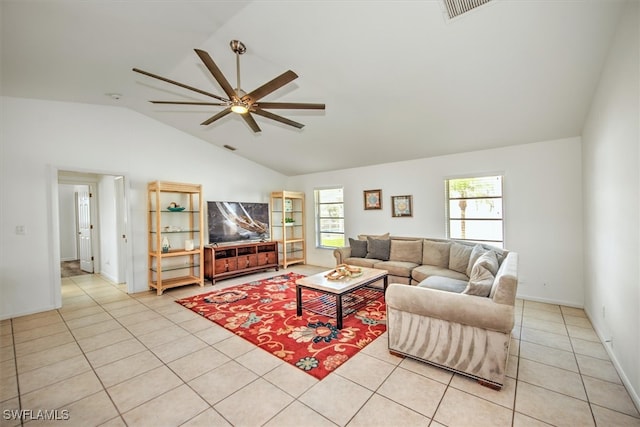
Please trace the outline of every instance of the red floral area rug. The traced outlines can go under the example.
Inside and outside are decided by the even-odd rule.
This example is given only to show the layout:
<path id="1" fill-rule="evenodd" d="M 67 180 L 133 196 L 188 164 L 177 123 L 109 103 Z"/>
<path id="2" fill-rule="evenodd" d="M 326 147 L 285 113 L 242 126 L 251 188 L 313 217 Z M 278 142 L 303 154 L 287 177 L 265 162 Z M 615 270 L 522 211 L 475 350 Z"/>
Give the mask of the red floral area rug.
<path id="1" fill-rule="evenodd" d="M 386 331 L 386 308 L 382 291 L 368 291 L 367 295 L 356 292 L 346 297 L 343 303 L 343 329 L 336 329 L 336 318 L 319 314 L 304 309 L 306 302 L 332 300 L 336 298 L 303 289 L 303 316 L 296 316 L 296 304 L 295 281 L 305 276 L 294 273 L 289 273 L 267 279 L 251 282 L 222 290 L 175 301 L 240 336 L 320 380 Z"/>

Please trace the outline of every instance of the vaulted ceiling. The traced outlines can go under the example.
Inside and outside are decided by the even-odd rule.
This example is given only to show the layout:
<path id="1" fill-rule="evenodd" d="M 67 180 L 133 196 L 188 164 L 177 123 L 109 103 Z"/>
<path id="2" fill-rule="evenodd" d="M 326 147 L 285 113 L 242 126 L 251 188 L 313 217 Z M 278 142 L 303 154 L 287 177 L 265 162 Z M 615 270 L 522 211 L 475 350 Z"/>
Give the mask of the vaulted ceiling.
<path id="1" fill-rule="evenodd" d="M 434 0 L 414 1 L 307 0 L 295 1 L 155 1 L 1 0 L 1 94 L 10 96 L 118 106 L 131 109 L 186 132 L 221 148 L 226 144 L 237 148 L 236 154 L 288 175 L 293 175 L 383 163 L 575 136 L 579 135 L 622 9 L 617 1 L 568 0 L 495 0 L 456 19 L 446 20 L 441 2 Z M 248 92 L 291 68 L 300 78 L 264 98 L 265 101 L 326 103 L 326 111 L 276 111 L 281 115 L 307 125 L 301 130 L 256 116 L 262 132 L 255 135 L 239 116 L 231 114 L 207 127 L 199 125 L 222 107 L 150 105 L 148 99 L 212 101 L 199 94 L 131 72 L 133 66 L 223 96 L 223 92 L 192 49 L 207 50 L 235 88 L 235 56 L 228 46 L 231 39 L 239 39 L 248 47 L 241 59 L 242 88 Z M 121 93 L 119 100 L 105 94 Z"/>

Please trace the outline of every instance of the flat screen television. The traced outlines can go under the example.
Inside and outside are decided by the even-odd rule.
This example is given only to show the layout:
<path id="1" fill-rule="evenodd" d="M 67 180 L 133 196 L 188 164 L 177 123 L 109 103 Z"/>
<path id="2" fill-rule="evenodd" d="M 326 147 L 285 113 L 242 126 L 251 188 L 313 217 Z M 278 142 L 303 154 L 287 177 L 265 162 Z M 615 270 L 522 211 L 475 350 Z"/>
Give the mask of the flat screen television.
<path id="1" fill-rule="evenodd" d="M 207 201 L 207 207 L 208 211 L 207 215 L 208 221 L 209 243 L 225 243 L 251 241 L 270 241 L 269 213 L 269 203 L 244 202 Z"/>

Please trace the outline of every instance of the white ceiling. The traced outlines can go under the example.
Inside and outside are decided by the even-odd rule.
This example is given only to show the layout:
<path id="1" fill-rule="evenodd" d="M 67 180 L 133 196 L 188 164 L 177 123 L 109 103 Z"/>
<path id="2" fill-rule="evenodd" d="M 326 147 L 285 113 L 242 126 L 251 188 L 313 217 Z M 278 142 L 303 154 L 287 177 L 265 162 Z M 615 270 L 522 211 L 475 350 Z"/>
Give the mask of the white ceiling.
<path id="1" fill-rule="evenodd" d="M 374 1 L 346 0 L 251 1 L 43 0 L 0 0 L 2 9 L 1 93 L 10 96 L 120 106 L 129 108 L 221 147 L 225 144 L 238 148 L 235 153 L 288 175 L 295 175 L 562 138 L 579 135 L 621 10 L 618 1 L 570 0 L 496 0 L 452 21 L 446 21 L 439 1 Z M 240 118 L 232 114 L 206 127 L 198 125 L 223 107 L 153 106 L 148 99 L 212 101 L 195 93 L 131 72 L 133 66 L 219 95 L 225 95 L 192 50 L 198 48 L 208 51 L 231 83 L 235 86 L 235 57 L 228 44 L 233 38 L 245 42 L 248 52 L 241 56 L 242 89 L 249 92 L 290 68 L 300 77 L 262 100 L 326 103 L 326 111 L 273 111 L 307 126 L 300 130 L 257 116 L 262 132 L 255 135 Z M 113 92 L 123 94 L 119 101 L 104 95 Z"/>

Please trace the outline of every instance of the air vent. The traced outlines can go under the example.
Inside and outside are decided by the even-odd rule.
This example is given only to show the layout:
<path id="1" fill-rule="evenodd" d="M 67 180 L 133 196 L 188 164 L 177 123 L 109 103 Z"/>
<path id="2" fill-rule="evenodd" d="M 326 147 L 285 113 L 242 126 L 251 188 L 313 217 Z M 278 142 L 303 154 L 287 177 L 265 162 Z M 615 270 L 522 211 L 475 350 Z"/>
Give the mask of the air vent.
<path id="1" fill-rule="evenodd" d="M 237 149 L 234 147 L 226 144 L 224 145 L 223 146 L 223 147 L 231 151 L 235 151 Z"/>
<path id="2" fill-rule="evenodd" d="M 449 19 L 453 19 L 482 5 L 490 2 L 492 0 L 443 0 L 447 15 Z"/>

